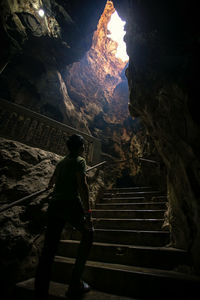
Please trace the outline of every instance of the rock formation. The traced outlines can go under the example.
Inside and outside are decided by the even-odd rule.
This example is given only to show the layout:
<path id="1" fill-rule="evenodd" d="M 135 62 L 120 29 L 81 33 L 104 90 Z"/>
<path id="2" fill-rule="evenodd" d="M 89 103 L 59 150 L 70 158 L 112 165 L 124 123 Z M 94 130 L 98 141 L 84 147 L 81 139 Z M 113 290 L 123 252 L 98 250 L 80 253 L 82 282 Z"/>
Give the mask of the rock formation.
<path id="1" fill-rule="evenodd" d="M 8 293 L 10 286 L 29 272 L 31 273 L 37 262 L 38 250 L 37 236 L 43 232 L 46 221 L 47 197 L 48 193 L 45 193 L 32 201 L 28 201 L 19 206 L 16 206 L 0 214 L 0 243 L 1 247 L 0 256 L 0 265 L 1 273 L 5 275 L 1 279 L 1 283 L 4 288 L 1 294 Z M 1 208 L 23 197 L 47 187 L 49 179 L 52 174 L 56 164 L 60 158 L 58 155 L 35 148 L 32 148 L 19 143 L 0 138 L 0 156 L 1 160 L 0 173 L 0 187 L 1 193 L 0 200 Z"/>
<path id="2" fill-rule="evenodd" d="M 150 156 L 158 159 L 158 155 L 151 140 L 145 138 L 146 132 L 139 119 L 132 120 L 129 114 L 128 108 L 129 94 L 127 79 L 125 73 L 128 62 L 120 59 L 115 56 L 118 44 L 109 37 L 108 24 L 115 9 L 112 1 L 107 1 L 104 11 L 99 21 L 97 29 L 94 33 L 91 48 L 80 61 L 68 66 L 65 78 L 67 90 L 72 101 L 78 111 L 87 122 L 91 133 L 101 139 L 103 152 L 108 153 L 118 160 L 125 160 L 133 157 L 146 156 Z M 149 184 L 148 177 L 145 182 L 146 173 L 144 168 L 132 161 L 125 165 L 117 165 L 114 176 L 121 177 L 124 171 L 130 174 L 134 175 L 134 183 L 139 184 L 139 175 L 136 179 L 136 174 L 143 173 L 143 183 Z M 133 181 L 126 184 L 133 184 Z M 148 147 L 148 152 L 144 150 Z M 155 182 L 155 177 L 151 184 Z"/>
<path id="3" fill-rule="evenodd" d="M 6 99 L 23 105 L 31 109 L 44 114 L 57 120 L 88 132 L 88 127 L 86 123 L 77 112 L 68 95 L 66 87 L 62 77 L 62 70 L 69 64 L 81 58 L 91 45 L 92 36 L 105 5 L 104 1 L 98 4 L 87 2 L 72 1 L 60 4 L 59 1 L 36 1 L 17 1 L 1 3 L 1 8 L 2 16 L 1 20 L 3 27 L 1 31 L 2 40 L 7 50 L 2 49 L 1 62 L 0 64 L 3 72 L 1 78 L 1 96 Z M 44 17 L 41 17 L 38 13 L 40 8 L 44 10 Z"/>

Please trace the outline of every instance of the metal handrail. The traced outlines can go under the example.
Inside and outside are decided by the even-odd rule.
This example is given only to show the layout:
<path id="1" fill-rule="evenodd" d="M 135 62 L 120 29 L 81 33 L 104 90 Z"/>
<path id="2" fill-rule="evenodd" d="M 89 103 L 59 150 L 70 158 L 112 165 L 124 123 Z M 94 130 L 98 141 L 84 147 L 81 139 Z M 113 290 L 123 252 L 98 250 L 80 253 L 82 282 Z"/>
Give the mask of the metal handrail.
<path id="1" fill-rule="evenodd" d="M 99 167 L 105 164 L 106 162 L 107 164 L 107 161 L 103 161 L 103 162 L 97 164 L 87 169 L 86 172 L 88 172 L 94 169 L 95 168 Z"/>
<path id="2" fill-rule="evenodd" d="M 49 187 L 46 188 L 41 190 L 30 195 L 24 197 L 4 207 L 0 209 L 0 213 L 7 210 L 12 207 L 22 203 L 29 199 L 31 199 L 33 197 L 38 196 L 45 192 L 49 190 Z M 94 169 L 102 166 L 107 163 L 112 164 L 121 163 L 126 162 L 133 159 L 134 158 L 130 158 L 126 160 L 125 160 L 109 162 L 105 161 L 99 163 L 87 169 L 86 172 L 88 172 Z M 139 160 L 145 161 L 158 164 L 160 163 L 152 160 L 147 159 L 139 158 Z"/>
<path id="3" fill-rule="evenodd" d="M 138 158 L 139 160 L 152 163 L 160 165 L 160 162 L 148 159 L 142 158 Z"/>
<path id="4" fill-rule="evenodd" d="M 151 163 L 155 164 L 160 165 L 160 162 L 148 159 L 142 158 L 137 158 L 134 160 L 138 160 Z M 109 162 L 109 164 L 113 164 L 122 163 L 132 160 L 133 160 L 135 159 L 131 157 L 131 158 L 125 160 L 121 160 L 117 161 Z"/>
<path id="5" fill-rule="evenodd" d="M 30 195 L 24 197 L 16 201 L 15 201 L 12 203 L 0 209 L 0 213 L 14 206 L 22 203 L 23 202 L 24 202 L 29 199 L 35 196 L 37 196 L 43 193 L 48 190 L 48 188 L 44 188 L 46 189 L 43 189 Z"/>
<path id="6" fill-rule="evenodd" d="M 46 188 L 44 189 L 43 189 L 30 195 L 24 197 L 18 200 L 13 202 L 14 203 L 9 204 L 4 207 L 0 209 L 0 213 L 7 210 L 12 207 L 22 203 L 29 199 L 32 199 L 30 198 L 38 196 L 40 195 L 46 191 L 50 190 L 48 189 L 50 188 Z M 89 168 L 85 171 L 88 172 L 94 169 L 95 168 L 99 167 L 106 163 L 106 161 L 104 161 L 102 162 L 97 164 L 92 167 Z"/>

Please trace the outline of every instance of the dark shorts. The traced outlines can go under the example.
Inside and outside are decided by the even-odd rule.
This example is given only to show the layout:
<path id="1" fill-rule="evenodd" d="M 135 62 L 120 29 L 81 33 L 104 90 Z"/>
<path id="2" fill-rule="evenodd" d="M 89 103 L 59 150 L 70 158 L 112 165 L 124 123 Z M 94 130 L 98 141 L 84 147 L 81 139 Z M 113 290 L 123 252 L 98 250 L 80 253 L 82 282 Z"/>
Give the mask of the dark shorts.
<path id="1" fill-rule="evenodd" d="M 82 204 L 80 199 L 77 197 L 78 198 L 71 199 L 67 200 L 69 199 L 61 200 L 63 199 L 52 199 L 52 200 L 49 205 L 48 210 L 48 217 L 52 218 L 56 218 L 63 219 L 67 221 L 72 221 L 76 220 L 76 221 L 84 219 L 84 212 Z"/>
<path id="2" fill-rule="evenodd" d="M 70 224 L 74 227 L 79 230 L 83 225 L 85 221 L 85 217 L 83 208 L 81 202 L 79 198 L 76 198 L 72 200 L 67 202 L 68 201 L 62 201 L 59 199 L 53 199 L 53 201 L 49 204 L 48 213 L 48 219 L 52 220 L 54 219 L 61 220 Z"/>

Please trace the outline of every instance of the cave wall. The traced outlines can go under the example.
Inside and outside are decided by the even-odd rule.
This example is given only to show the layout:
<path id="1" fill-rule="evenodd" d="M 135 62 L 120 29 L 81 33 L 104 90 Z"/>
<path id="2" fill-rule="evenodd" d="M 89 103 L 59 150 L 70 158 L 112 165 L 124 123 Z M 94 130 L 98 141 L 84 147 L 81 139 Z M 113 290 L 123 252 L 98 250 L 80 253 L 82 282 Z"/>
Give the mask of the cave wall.
<path id="1" fill-rule="evenodd" d="M 169 206 L 168 213 L 170 225 L 172 245 L 178 248 L 186 249 L 191 253 L 195 269 L 199 274 L 200 268 L 200 179 L 199 173 L 200 167 L 200 126 L 197 107 L 198 101 L 197 96 L 199 62 L 199 20 L 194 2 L 182 1 L 158 1 L 154 0 L 142 1 L 132 0 L 134 1 L 113 1 L 121 16 L 127 21 L 126 27 L 127 33 L 125 38 L 127 45 L 127 50 L 130 60 L 127 74 L 129 82 L 130 94 L 130 113 L 134 116 L 140 116 L 144 124 L 154 141 L 167 169 Z"/>
<path id="2" fill-rule="evenodd" d="M 0 266 L 1 272 L 0 276 L 1 284 L 1 295 L 2 299 L 11 299 L 11 293 L 15 283 L 30 276 L 34 276 L 34 270 L 37 263 L 43 237 L 39 238 L 41 234 L 43 235 L 46 224 L 46 214 L 49 190 L 33 200 L 25 201 L 22 205 L 12 207 L 12 208 L 0 213 Z M 30 147 L 23 144 L 2 138 L 0 138 L 0 204 L 1 208 L 13 202 L 47 187 L 50 177 L 53 173 L 55 166 L 61 157 L 53 153 Z"/>
<path id="3" fill-rule="evenodd" d="M 1 1 L 1 31 L 0 29 L 2 47 L 1 48 L 0 65 L 2 73 L 0 77 L 0 96 L 4 99 L 18 103 L 43 114 L 89 133 L 89 129 L 87 123 L 77 111 L 68 94 L 62 72 L 68 64 L 80 59 L 91 46 L 92 37 L 97 25 L 98 21 L 107 1 L 99 1 L 95 2 L 85 1 L 55 1 L 51 0 L 39 1 L 38 0 L 30 1 L 17 0 L 11 1 Z M 44 17 L 40 17 L 38 13 L 39 8 L 43 9 L 45 13 Z"/>

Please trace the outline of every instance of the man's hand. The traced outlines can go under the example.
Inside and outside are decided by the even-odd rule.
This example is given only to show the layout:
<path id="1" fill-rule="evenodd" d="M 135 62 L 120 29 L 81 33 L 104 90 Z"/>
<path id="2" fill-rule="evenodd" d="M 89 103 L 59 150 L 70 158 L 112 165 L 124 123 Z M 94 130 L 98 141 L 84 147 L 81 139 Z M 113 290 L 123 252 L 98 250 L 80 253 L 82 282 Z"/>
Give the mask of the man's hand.
<path id="1" fill-rule="evenodd" d="M 56 179 L 56 170 L 55 170 L 51 178 L 50 179 L 49 183 L 48 184 L 48 189 L 52 189 L 55 183 Z"/>
<path id="2" fill-rule="evenodd" d="M 91 215 L 91 213 L 87 213 L 85 216 L 85 227 L 89 230 L 93 231 L 94 229 L 92 220 Z"/>
<path id="3" fill-rule="evenodd" d="M 78 188 L 81 198 L 84 209 L 84 210 L 88 212 L 90 208 L 89 201 L 89 188 L 88 186 L 86 177 L 85 173 L 79 172 L 76 173 L 77 178 Z"/>

